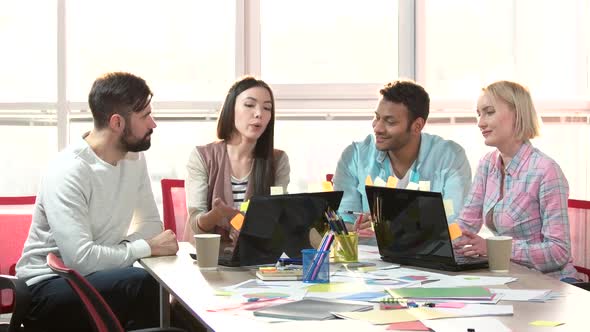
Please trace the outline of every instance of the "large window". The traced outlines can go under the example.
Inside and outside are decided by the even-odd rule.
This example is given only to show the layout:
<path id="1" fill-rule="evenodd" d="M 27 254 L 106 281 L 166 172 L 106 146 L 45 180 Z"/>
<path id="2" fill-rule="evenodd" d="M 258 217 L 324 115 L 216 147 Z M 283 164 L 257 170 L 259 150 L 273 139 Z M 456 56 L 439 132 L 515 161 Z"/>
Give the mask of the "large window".
<path id="1" fill-rule="evenodd" d="M 266 0 L 261 2 L 260 10 L 261 38 L 261 75 L 271 83 L 288 84 L 334 83 L 382 83 L 397 77 L 398 68 L 397 45 L 397 1 L 381 0 L 370 1 L 342 0 L 333 0 L 317 1 L 313 0 L 281 1 Z"/>
<path id="2" fill-rule="evenodd" d="M 155 93 L 154 100 L 163 101 L 217 100 L 232 82 L 235 76 L 235 1 L 193 1 L 189 0 L 159 1 L 127 0 L 79 1 L 67 1 L 66 8 L 68 99 L 72 101 L 85 101 L 92 83 L 97 76 L 109 71 L 128 71 L 143 77 Z"/>
<path id="3" fill-rule="evenodd" d="M 589 9 L 587 1 L 568 0 L 564 1 L 512 0 L 450 0 L 444 1 L 426 0 L 422 18 L 425 33 L 423 73 L 426 86 L 433 96 L 441 98 L 468 98 L 474 100 L 482 87 L 496 80 L 515 80 L 529 87 L 536 100 L 577 99 L 587 98 L 590 94 L 588 82 L 588 63 L 590 39 L 588 32 Z"/>
<path id="4" fill-rule="evenodd" d="M 57 20 L 56 2 L 39 0 L 35 1 L 0 1 L 0 43 L 2 47 L 0 53 L 0 103 L 19 102 L 40 102 L 55 101 L 57 95 L 56 56 L 57 42 L 56 38 Z"/>
<path id="5" fill-rule="evenodd" d="M 21 1 L 0 1 L 0 41 L 3 45 L 0 68 L 0 150 L 2 154 L 0 195 L 35 194 L 38 178 L 56 152 L 93 125 L 86 100 L 94 78 L 109 71 L 128 71 L 144 77 L 154 92 L 154 114 L 158 121 L 151 149 L 146 153 L 156 197 L 161 177 L 183 177 L 188 154 L 194 146 L 214 141 L 217 112 L 230 86 L 236 78 L 249 73 L 268 81 L 275 93 L 277 108 L 276 147 L 287 151 L 291 162 L 291 191 L 301 191 L 333 171 L 343 147 L 371 133 L 371 118 L 379 96 L 378 89 L 385 83 L 399 77 L 414 78 L 431 94 L 431 117 L 425 130 L 459 142 L 466 150 L 473 170 L 486 148 L 476 128 L 474 106 L 481 87 L 497 79 L 516 80 L 530 87 L 540 114 L 546 119 L 542 137 L 532 142 L 559 162 L 568 177 L 572 198 L 590 198 L 590 160 L 586 157 L 590 138 L 590 0 L 549 1 L 545 0 L 373 0 L 367 1 L 345 0 L 224 0 L 220 1 L 174 0 L 77 1 L 73 0 L 25 0 Z"/>

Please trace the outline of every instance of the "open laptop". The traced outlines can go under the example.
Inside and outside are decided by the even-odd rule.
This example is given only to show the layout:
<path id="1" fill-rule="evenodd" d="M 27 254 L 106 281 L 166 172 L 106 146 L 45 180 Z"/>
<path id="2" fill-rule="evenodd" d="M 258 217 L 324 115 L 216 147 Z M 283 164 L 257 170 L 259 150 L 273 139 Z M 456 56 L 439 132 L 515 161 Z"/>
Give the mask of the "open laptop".
<path id="1" fill-rule="evenodd" d="M 371 186 L 365 186 L 371 212 L 375 220 L 374 228 L 380 255 L 383 260 L 399 264 L 417 266 L 441 270 L 456 271 L 485 268 L 488 266 L 487 258 L 458 256 L 453 250 L 441 193 Z"/>
<path id="2" fill-rule="evenodd" d="M 324 225 L 323 216 L 328 207 L 335 211 L 339 208 L 343 193 L 342 191 L 334 191 L 330 192 L 303 193 L 267 196 L 255 196 L 250 199 L 249 206 L 235 247 L 231 253 L 220 253 L 218 265 L 229 266 L 246 266 L 266 264 L 275 264 L 284 251 L 291 258 L 300 258 L 302 249 L 311 248 L 310 239 L 310 231 L 315 228 L 321 230 Z"/>

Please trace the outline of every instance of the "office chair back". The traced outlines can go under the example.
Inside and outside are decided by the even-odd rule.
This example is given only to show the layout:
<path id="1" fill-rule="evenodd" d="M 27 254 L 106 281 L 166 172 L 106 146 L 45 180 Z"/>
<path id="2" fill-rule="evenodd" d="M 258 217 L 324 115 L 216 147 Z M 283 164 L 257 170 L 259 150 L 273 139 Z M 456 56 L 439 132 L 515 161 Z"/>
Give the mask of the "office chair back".
<path id="1" fill-rule="evenodd" d="M 187 214 L 186 199 L 184 185 L 184 180 L 178 179 L 161 179 L 163 209 L 163 216 L 164 228 L 172 230 L 177 234 L 177 238 L 181 239 L 183 238 L 188 215 Z"/>
<path id="2" fill-rule="evenodd" d="M 579 275 L 585 279 L 585 281 L 590 281 L 590 253 L 588 249 L 590 246 L 589 227 L 590 229 L 590 202 L 582 200 L 568 199 L 568 214 L 570 225 L 572 255 L 574 259 L 574 263 Z"/>
<path id="3" fill-rule="evenodd" d="M 15 276 L 15 266 L 21 255 L 29 230 L 31 224 L 33 207 L 35 202 L 36 196 L 24 196 L 20 197 L 0 197 L 0 237 L 0 275 Z M 14 292 L 9 288 L 0 291 L 0 313 L 12 312 L 14 297 Z"/>
<path id="4" fill-rule="evenodd" d="M 53 272 L 66 279 L 68 283 L 79 297 L 83 304 L 94 326 L 96 332 L 123 332 L 124 330 L 118 319 L 102 296 L 98 292 L 83 276 L 76 271 L 65 266 L 62 260 L 52 253 L 48 253 L 47 262 Z"/>

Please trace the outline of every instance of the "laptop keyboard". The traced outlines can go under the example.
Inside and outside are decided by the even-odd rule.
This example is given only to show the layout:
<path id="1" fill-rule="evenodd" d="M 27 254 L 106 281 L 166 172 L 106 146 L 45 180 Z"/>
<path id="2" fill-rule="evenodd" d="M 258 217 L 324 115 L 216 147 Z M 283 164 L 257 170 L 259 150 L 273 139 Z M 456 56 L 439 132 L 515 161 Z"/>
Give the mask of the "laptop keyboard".
<path id="1" fill-rule="evenodd" d="M 459 264 L 468 264 L 475 263 L 486 262 L 487 260 L 486 258 L 482 257 L 478 257 L 462 256 L 456 255 L 455 258 L 456 263 Z"/>

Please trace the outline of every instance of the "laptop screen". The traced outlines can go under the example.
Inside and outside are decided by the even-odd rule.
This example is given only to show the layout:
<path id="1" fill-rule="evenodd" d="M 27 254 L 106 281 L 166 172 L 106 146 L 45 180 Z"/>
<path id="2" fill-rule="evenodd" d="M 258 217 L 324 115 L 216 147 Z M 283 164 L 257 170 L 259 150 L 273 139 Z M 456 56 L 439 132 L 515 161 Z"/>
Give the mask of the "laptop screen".
<path id="1" fill-rule="evenodd" d="M 366 191 L 371 212 L 375 219 L 375 229 L 379 250 L 382 257 L 395 258 L 432 258 L 438 260 L 454 261 L 451 243 L 441 193 L 367 186 Z"/>
<path id="2" fill-rule="evenodd" d="M 240 265 L 255 265 L 275 263 L 284 251 L 291 258 L 301 257 L 301 250 L 312 247 L 310 243 L 310 231 L 314 228 L 321 230 L 324 224 L 323 215 L 329 205 L 334 211 L 338 208 L 343 194 L 342 190 L 331 192 L 304 193 L 269 196 L 255 196 L 251 198 L 242 229 L 241 229 L 237 247 Z"/>

